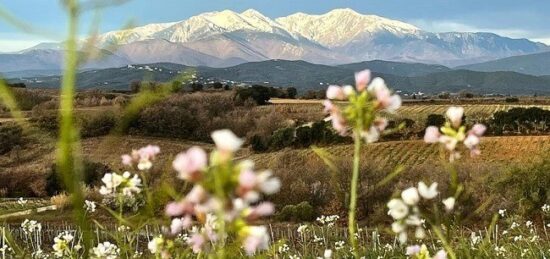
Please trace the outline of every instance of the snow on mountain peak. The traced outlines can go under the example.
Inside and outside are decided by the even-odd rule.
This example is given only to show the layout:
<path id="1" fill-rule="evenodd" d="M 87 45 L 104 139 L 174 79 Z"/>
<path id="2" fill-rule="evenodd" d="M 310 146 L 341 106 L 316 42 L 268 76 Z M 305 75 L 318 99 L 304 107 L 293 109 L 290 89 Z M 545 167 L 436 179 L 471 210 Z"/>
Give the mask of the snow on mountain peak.
<path id="1" fill-rule="evenodd" d="M 321 15 L 311 15 L 299 13 L 276 19 L 276 21 L 283 25 L 289 31 L 300 34 L 309 39 L 320 43 L 329 47 L 335 47 L 342 46 L 350 42 L 359 37 L 384 31 L 396 34 L 404 34 L 417 33 L 420 29 L 410 24 L 373 15 L 364 15 L 357 12 L 352 9 L 347 8 L 345 9 L 336 9 Z"/>

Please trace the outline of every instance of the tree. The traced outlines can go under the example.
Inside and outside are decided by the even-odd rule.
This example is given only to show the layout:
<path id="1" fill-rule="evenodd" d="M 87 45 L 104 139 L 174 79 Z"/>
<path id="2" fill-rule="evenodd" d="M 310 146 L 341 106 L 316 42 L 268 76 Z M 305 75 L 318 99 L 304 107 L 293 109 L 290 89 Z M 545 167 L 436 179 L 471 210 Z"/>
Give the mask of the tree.
<path id="1" fill-rule="evenodd" d="M 219 82 L 216 82 L 212 84 L 212 87 L 215 89 L 219 89 L 223 88 L 223 84 Z"/>
<path id="2" fill-rule="evenodd" d="M 297 89 L 293 87 L 289 87 L 286 89 L 287 93 L 287 97 L 291 99 L 295 99 L 297 95 Z"/>
<path id="3" fill-rule="evenodd" d="M 202 84 L 198 83 L 192 83 L 190 86 L 192 91 L 194 92 L 198 92 L 203 90 L 204 88 L 204 86 Z"/>

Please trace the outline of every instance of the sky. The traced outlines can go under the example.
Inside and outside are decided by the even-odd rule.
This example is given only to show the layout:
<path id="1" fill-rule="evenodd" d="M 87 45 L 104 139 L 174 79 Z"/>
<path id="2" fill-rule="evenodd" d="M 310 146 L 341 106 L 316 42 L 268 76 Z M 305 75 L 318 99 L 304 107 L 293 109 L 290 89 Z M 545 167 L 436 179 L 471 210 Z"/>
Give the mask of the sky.
<path id="1" fill-rule="evenodd" d="M 336 8 L 351 8 L 360 13 L 377 15 L 410 23 L 422 29 L 433 32 L 457 31 L 466 32 L 491 32 L 514 38 L 525 38 L 550 44 L 550 1 L 546 0 L 394 0 L 220 0 L 137 0 L 130 1 L 117 0 L 80 0 L 88 6 L 81 19 L 79 36 L 83 37 L 92 30 L 91 25 L 98 24 L 100 33 L 123 28 L 130 25 L 136 26 L 152 23 L 180 21 L 201 13 L 228 9 L 239 12 L 252 8 L 271 18 L 275 18 L 299 12 L 314 14 L 322 14 Z M 60 0 L 0 0 L 0 52 L 16 51 L 33 46 L 41 42 L 61 41 L 66 30 L 66 15 Z M 26 26 L 25 33 L 6 20 L 6 12 Z M 98 10 L 89 7 L 99 3 L 105 3 L 109 1 L 118 2 Z"/>

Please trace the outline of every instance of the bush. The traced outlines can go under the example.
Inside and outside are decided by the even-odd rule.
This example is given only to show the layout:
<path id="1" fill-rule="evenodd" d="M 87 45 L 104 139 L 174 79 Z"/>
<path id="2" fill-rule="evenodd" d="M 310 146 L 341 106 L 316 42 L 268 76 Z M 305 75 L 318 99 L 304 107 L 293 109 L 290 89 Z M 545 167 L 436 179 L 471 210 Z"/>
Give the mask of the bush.
<path id="1" fill-rule="evenodd" d="M 16 125 L 6 125 L 0 124 L 0 155 L 4 154 L 12 150 L 15 146 L 19 146 L 23 144 L 23 137 L 22 128 Z"/>
<path id="2" fill-rule="evenodd" d="M 287 127 L 289 128 L 278 129 L 280 130 L 275 131 L 270 139 L 269 146 L 273 149 L 283 149 L 283 148 L 291 146 L 293 144 L 294 140 L 295 129 L 291 127 Z"/>
<path id="3" fill-rule="evenodd" d="M 426 127 L 429 126 L 434 126 L 439 127 L 443 126 L 446 120 L 444 116 L 439 114 L 429 114 L 426 121 Z"/>
<path id="4" fill-rule="evenodd" d="M 541 162 L 525 167 L 526 166 L 513 168 L 507 171 L 504 175 L 500 175 L 495 184 L 496 192 L 502 194 L 502 197 L 508 197 L 507 201 L 516 203 L 509 207 L 519 208 L 518 213 L 525 216 L 531 216 L 540 212 L 540 208 L 545 204 L 550 203 L 550 159 L 546 158 Z"/>
<path id="5" fill-rule="evenodd" d="M 85 117 L 81 118 L 80 122 L 81 130 L 81 135 L 83 138 L 92 137 L 103 136 L 108 134 L 116 125 L 117 118 L 111 111 L 106 113 L 101 113 L 97 115 L 89 117 Z"/>
<path id="6" fill-rule="evenodd" d="M 530 108 L 514 108 L 507 111 L 500 111 L 495 113 L 492 119 L 489 123 L 489 127 L 492 133 L 498 135 L 512 132 L 518 134 L 546 133 L 550 131 L 550 111 L 545 110 L 535 107 Z"/>
<path id="7" fill-rule="evenodd" d="M 268 146 L 265 139 L 261 136 L 257 135 L 254 135 L 251 139 L 250 143 L 251 145 L 252 150 L 258 152 L 263 152 L 268 150 Z"/>
<path id="8" fill-rule="evenodd" d="M 519 102 L 519 98 L 515 97 L 509 97 L 505 99 L 505 102 L 510 103 L 515 103 Z"/>
<path id="9" fill-rule="evenodd" d="M 101 178 L 107 173 L 111 171 L 107 166 L 103 164 L 90 161 L 83 161 L 83 179 L 84 184 L 88 186 L 101 185 Z M 46 182 L 46 191 L 49 195 L 53 195 L 58 194 L 65 190 L 61 176 L 57 171 L 57 167 L 54 163 L 51 167 L 50 171 L 47 175 Z"/>
<path id="10" fill-rule="evenodd" d="M 284 206 L 281 210 L 276 216 L 277 219 L 283 221 L 296 221 L 300 222 L 307 221 L 313 221 L 318 216 L 314 208 L 308 202 L 304 201 L 296 205 L 288 205 Z"/>
<path id="11" fill-rule="evenodd" d="M 36 106 L 40 104 L 51 100 L 52 98 L 50 96 L 43 94 L 40 92 L 36 90 L 21 89 L 17 88 L 19 89 L 14 89 L 13 93 L 15 98 L 16 99 L 19 106 L 19 109 L 26 111 L 31 110 Z"/>
<path id="12" fill-rule="evenodd" d="M 65 193 L 61 193 L 51 197 L 50 200 L 51 204 L 56 206 L 57 209 L 62 211 L 67 208 L 71 205 L 71 201 L 69 196 Z"/>

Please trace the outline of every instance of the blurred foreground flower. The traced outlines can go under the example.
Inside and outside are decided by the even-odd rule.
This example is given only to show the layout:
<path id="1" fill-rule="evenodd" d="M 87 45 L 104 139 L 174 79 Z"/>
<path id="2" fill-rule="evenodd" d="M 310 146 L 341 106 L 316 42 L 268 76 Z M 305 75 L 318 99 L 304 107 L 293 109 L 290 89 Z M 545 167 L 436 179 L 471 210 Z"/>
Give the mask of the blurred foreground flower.
<path id="1" fill-rule="evenodd" d="M 253 255 L 256 251 L 268 249 L 269 243 L 269 237 L 266 227 L 250 225 L 255 221 L 274 212 L 274 205 L 268 202 L 259 202 L 263 195 L 269 195 L 278 191 L 280 187 L 280 181 L 272 176 L 270 171 L 255 172 L 253 161 L 246 160 L 239 162 L 233 160 L 234 154 L 244 142 L 228 130 L 220 130 L 212 133 L 212 137 L 216 145 L 216 149 L 210 155 L 208 160 L 206 152 L 199 147 L 193 147 L 177 156 L 172 165 L 180 178 L 194 184 L 190 192 L 181 200 L 169 203 L 166 207 L 165 214 L 171 217 L 170 235 L 176 236 L 185 230 L 190 230 L 191 236 L 187 242 L 195 253 L 225 248 L 216 246 L 217 244 L 224 245 L 229 235 L 236 237 L 239 247 L 243 247 L 247 255 Z M 152 251 L 158 251 L 160 236 L 155 243 L 150 243 Z M 200 224 L 192 228 L 195 220 Z"/>
<path id="2" fill-rule="evenodd" d="M 479 146 L 481 137 L 487 129 L 483 124 L 476 124 L 468 131 L 466 131 L 466 126 L 463 125 L 463 119 L 464 109 L 461 107 L 451 107 L 447 110 L 446 115 L 447 121 L 444 126 L 438 129 L 436 126 L 430 126 L 426 128 L 424 139 L 426 143 L 440 143 L 444 145 L 445 149 L 451 153 L 449 159 L 451 162 L 459 158 L 460 158 L 460 153 L 456 150 L 459 143 L 463 143 L 470 151 L 471 156 L 475 156 L 480 154 Z"/>

